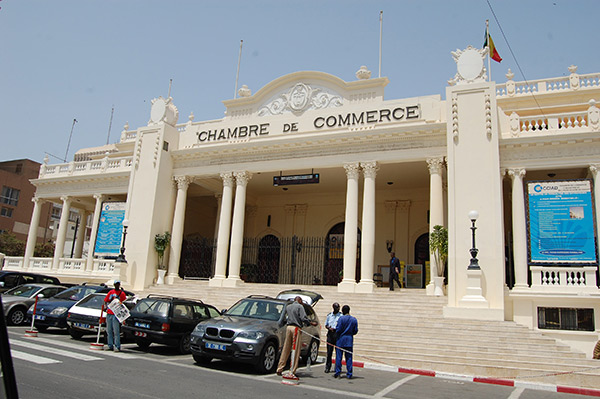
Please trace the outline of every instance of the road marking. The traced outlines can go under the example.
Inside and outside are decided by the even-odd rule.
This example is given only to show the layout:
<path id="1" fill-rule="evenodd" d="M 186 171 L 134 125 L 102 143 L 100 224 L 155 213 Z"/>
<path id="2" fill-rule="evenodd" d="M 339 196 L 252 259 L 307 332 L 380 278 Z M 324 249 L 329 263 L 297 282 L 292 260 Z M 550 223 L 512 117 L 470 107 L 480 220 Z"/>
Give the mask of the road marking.
<path id="1" fill-rule="evenodd" d="M 64 347 L 72 349 L 83 350 L 89 349 L 80 344 L 60 341 L 52 339 L 47 338 L 35 337 L 29 338 L 28 336 L 27 340 L 31 339 L 32 342 L 36 342 L 47 343 L 53 345 Z M 122 359 L 137 359 L 141 357 L 137 355 L 121 352 L 114 352 L 106 350 L 102 351 L 96 350 L 92 350 L 96 353 L 108 356 L 116 357 Z"/>
<path id="2" fill-rule="evenodd" d="M 61 361 L 43 357 L 22 352 L 14 350 L 11 350 L 12 357 L 14 358 L 31 362 L 38 364 L 45 364 L 62 363 Z"/>
<path id="3" fill-rule="evenodd" d="M 72 358 L 85 361 L 102 360 L 104 359 L 100 357 L 91 356 L 79 353 L 75 353 L 64 350 L 59 349 L 46 346 L 39 345 L 29 342 L 18 340 L 10 340 L 11 345 L 23 346 L 38 351 L 47 352 L 58 355 Z"/>
<path id="4" fill-rule="evenodd" d="M 525 389 L 523 388 L 515 388 L 517 389 L 513 390 L 509 397 L 506 399 L 516 399 L 520 398 L 521 394 L 523 393 Z"/>
<path id="5" fill-rule="evenodd" d="M 419 375 L 414 374 L 416 375 L 410 375 L 390 385 L 389 386 L 373 395 L 375 397 L 383 397 L 388 393 L 396 389 L 400 386 L 410 381 L 415 378 L 419 377 Z"/>

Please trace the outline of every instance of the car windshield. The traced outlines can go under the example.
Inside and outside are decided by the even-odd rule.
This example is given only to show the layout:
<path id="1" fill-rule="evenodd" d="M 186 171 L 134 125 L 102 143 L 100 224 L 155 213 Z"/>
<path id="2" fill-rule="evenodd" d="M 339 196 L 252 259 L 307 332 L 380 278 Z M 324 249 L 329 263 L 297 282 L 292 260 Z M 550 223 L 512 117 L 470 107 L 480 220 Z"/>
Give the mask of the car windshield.
<path id="1" fill-rule="evenodd" d="M 53 298 L 67 300 L 71 300 L 76 301 L 81 299 L 89 294 L 97 291 L 97 289 L 95 288 L 83 286 L 77 286 L 68 289 L 54 296 Z"/>
<path id="2" fill-rule="evenodd" d="M 168 316 L 169 308 L 170 303 L 164 300 L 150 298 L 146 298 L 139 301 L 136 305 L 134 309 L 136 311 L 142 313 L 159 316 L 166 317 Z"/>
<path id="3" fill-rule="evenodd" d="M 95 309 L 101 309 L 102 306 L 104 302 L 104 297 L 106 297 L 103 294 L 99 295 L 89 295 L 82 300 L 76 306 L 81 307 Z"/>
<path id="4" fill-rule="evenodd" d="M 5 292 L 4 295 L 11 295 L 30 298 L 28 297 L 30 297 L 40 290 L 40 286 L 26 285 L 21 285 Z"/>
<path id="5" fill-rule="evenodd" d="M 284 308 L 284 304 L 279 302 L 273 302 L 260 299 L 243 299 L 230 308 L 225 314 L 231 316 L 240 316 L 268 320 L 279 320 Z"/>

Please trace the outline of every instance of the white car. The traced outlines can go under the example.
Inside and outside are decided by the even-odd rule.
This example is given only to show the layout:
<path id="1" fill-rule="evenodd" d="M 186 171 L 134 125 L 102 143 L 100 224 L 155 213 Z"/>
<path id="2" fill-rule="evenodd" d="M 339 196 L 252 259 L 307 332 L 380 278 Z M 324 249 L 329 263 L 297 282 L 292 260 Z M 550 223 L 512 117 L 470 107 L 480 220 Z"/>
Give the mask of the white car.
<path id="1" fill-rule="evenodd" d="M 67 317 L 68 330 L 70 335 L 75 339 L 79 339 L 84 335 L 97 334 L 99 326 L 101 333 L 105 333 L 105 328 L 106 308 L 102 313 L 103 320 L 101 325 L 99 320 L 102 307 L 106 293 L 92 293 L 79 301 L 69 309 Z M 124 304 L 130 309 L 133 307 L 139 298 L 129 291 L 125 291 L 127 298 Z"/>

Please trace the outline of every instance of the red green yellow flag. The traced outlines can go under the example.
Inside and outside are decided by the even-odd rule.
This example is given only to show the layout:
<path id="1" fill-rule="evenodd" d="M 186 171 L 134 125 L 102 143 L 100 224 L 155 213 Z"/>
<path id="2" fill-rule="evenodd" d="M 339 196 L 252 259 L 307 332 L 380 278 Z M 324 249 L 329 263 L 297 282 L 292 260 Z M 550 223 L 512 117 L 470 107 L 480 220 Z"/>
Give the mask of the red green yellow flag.
<path id="1" fill-rule="evenodd" d="M 489 52 L 491 59 L 492 59 L 500 63 L 502 60 L 497 50 L 491 37 L 486 30 L 484 45 L 484 47 L 488 46 L 488 39 L 489 41 Z"/>

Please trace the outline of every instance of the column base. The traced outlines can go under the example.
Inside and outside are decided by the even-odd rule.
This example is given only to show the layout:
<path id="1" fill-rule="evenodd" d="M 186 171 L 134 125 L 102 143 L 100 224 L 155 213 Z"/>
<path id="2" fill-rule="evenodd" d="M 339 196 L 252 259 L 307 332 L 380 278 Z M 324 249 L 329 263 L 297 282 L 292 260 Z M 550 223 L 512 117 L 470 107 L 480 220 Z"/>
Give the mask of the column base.
<path id="1" fill-rule="evenodd" d="M 235 278 L 229 277 L 223 281 L 223 287 L 228 287 L 232 288 L 239 287 L 245 284 L 243 280 L 242 281 L 239 277 Z"/>
<path id="2" fill-rule="evenodd" d="M 214 277 L 210 279 L 209 280 L 209 286 L 212 287 L 222 287 L 225 280 L 225 278 L 224 276 L 220 276 L 218 277 Z"/>
<path id="3" fill-rule="evenodd" d="M 115 262 L 114 265 L 114 269 L 113 273 L 115 281 L 116 280 L 120 280 L 121 282 L 121 286 L 124 287 L 129 286 L 128 278 L 127 277 L 127 273 L 128 263 L 126 262 Z"/>
<path id="4" fill-rule="evenodd" d="M 180 277 L 176 274 L 168 274 L 165 279 L 165 283 L 168 285 L 171 285 L 175 283 L 175 281 L 182 281 L 181 277 Z"/>
<path id="5" fill-rule="evenodd" d="M 489 303 L 486 299 L 482 294 L 481 282 L 482 272 L 479 268 L 479 270 L 467 270 L 467 286 L 465 295 L 460 299 L 458 303 L 459 307 L 464 308 L 489 308 Z"/>
<path id="6" fill-rule="evenodd" d="M 349 293 L 354 293 L 356 289 L 356 282 L 353 280 L 344 280 L 338 284 L 338 292 Z"/>
<path id="7" fill-rule="evenodd" d="M 527 284 L 515 284 L 512 289 L 511 291 L 514 292 L 528 292 L 530 288 Z"/>
<path id="8" fill-rule="evenodd" d="M 355 292 L 358 293 L 370 293 L 374 292 L 375 288 L 375 284 L 372 280 L 370 281 L 362 281 L 357 284 Z"/>

